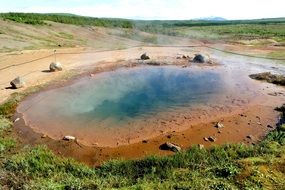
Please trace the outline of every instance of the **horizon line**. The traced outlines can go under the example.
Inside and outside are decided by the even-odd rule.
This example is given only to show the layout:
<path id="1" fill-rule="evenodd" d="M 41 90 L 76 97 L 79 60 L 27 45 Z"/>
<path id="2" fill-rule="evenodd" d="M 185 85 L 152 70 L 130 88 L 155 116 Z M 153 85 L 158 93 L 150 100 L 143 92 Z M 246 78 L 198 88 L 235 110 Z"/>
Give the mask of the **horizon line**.
<path id="1" fill-rule="evenodd" d="M 154 18 L 145 18 L 138 16 L 122 18 L 124 17 L 105 17 L 95 16 L 83 15 L 72 13 L 66 12 L 48 12 L 44 13 L 38 12 L 19 12 L 7 11 L 3 11 L 5 12 L 0 12 L 0 14 L 16 13 L 29 14 L 62 14 L 62 16 L 66 16 L 63 14 L 68 14 L 72 16 L 85 17 L 93 18 L 106 19 L 123 19 L 128 20 L 147 21 L 180 21 L 195 20 L 200 21 L 198 20 L 205 21 L 228 21 L 235 21 L 250 20 L 254 20 L 273 19 L 280 19 L 285 18 L 285 16 L 283 17 L 263 17 L 251 19 L 252 18 L 244 19 L 229 19 L 219 16 L 208 16 L 196 18 L 182 19 L 172 19 Z M 216 20 L 214 18 L 220 18 Z M 213 18 L 213 20 L 210 19 Z"/>

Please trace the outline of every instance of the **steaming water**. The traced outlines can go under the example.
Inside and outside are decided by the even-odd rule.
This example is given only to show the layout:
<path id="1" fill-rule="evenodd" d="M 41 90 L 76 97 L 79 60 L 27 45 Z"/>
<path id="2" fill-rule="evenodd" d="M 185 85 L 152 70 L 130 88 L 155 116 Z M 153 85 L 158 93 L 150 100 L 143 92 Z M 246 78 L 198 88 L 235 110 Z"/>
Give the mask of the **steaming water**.
<path id="1" fill-rule="evenodd" d="M 146 118 L 155 114 L 160 111 L 175 110 L 175 108 L 190 107 L 199 104 L 212 103 L 225 87 L 224 82 L 219 73 L 210 70 L 196 69 L 186 69 L 178 67 L 167 66 L 165 67 L 147 67 L 126 69 L 98 74 L 93 77 L 84 77 L 67 86 L 43 92 L 25 103 L 20 107 L 20 111 L 40 122 L 45 122 L 51 120 L 59 122 L 67 122 L 73 124 L 84 126 L 94 122 L 107 122 L 115 124 L 119 122 L 127 122 L 130 120 L 140 118 Z"/>

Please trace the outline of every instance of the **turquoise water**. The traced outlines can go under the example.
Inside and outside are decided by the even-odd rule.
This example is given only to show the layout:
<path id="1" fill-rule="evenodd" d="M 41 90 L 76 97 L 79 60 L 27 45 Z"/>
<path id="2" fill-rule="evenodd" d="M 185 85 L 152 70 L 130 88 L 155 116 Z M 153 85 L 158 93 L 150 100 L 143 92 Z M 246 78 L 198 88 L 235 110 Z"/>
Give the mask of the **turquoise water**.
<path id="1" fill-rule="evenodd" d="M 42 92 L 23 103 L 21 107 L 22 112 L 37 123 L 54 122 L 56 121 L 60 123 L 67 122 L 71 125 L 87 125 L 91 122 L 102 122 L 111 121 L 115 123 L 120 122 L 126 122 L 131 119 L 142 118 L 147 118 L 156 114 L 162 111 L 174 111 L 178 108 L 194 106 L 198 104 L 212 103 L 225 87 L 220 74 L 209 69 L 208 70 L 188 68 L 183 68 L 172 66 L 165 66 L 163 67 L 140 67 L 128 69 L 124 69 L 98 74 L 92 77 L 84 77 L 67 86 Z"/>
<path id="2" fill-rule="evenodd" d="M 206 102 L 211 98 L 211 94 L 217 93 L 220 89 L 220 79 L 219 75 L 212 72 L 206 72 L 194 73 L 193 71 L 186 69 L 166 67 L 160 68 L 152 68 L 136 69 L 128 71 L 109 73 L 107 81 L 101 79 L 98 86 L 94 85 L 91 94 L 88 93 L 90 97 L 88 103 L 91 109 L 87 112 L 83 112 L 90 117 L 95 117 L 102 120 L 112 117 L 121 120 L 130 117 L 137 117 L 151 115 L 162 110 L 178 107 L 188 106 L 192 103 Z"/>

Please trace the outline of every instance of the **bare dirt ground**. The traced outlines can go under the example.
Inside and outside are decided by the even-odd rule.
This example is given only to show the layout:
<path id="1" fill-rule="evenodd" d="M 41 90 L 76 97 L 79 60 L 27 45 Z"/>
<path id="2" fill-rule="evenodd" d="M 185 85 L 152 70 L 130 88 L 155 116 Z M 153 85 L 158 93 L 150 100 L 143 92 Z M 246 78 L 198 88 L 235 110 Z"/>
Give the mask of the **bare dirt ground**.
<path id="1" fill-rule="evenodd" d="M 63 72 L 53 73 L 46 72 L 49 68 L 49 64 L 54 61 L 53 50 L 26 51 L 22 54 L 11 54 L 0 57 L 0 63 L 1 67 L 0 72 L 1 77 L 0 80 L 0 102 L 3 102 L 8 96 L 14 92 L 20 92 L 25 89 L 21 89 L 15 90 L 6 88 L 10 86 L 9 82 L 15 78 L 15 77 L 20 76 L 26 81 L 26 87 L 42 84 L 56 77 L 62 76 L 70 72 L 80 72 L 85 69 L 96 66 L 103 66 L 104 68 L 103 62 L 116 62 L 123 60 L 138 59 L 142 53 L 147 52 L 153 58 L 164 56 L 169 56 L 176 57 L 178 54 L 189 53 L 184 51 L 183 48 L 169 47 L 162 48 L 160 47 L 135 47 L 130 49 L 100 51 L 92 49 L 82 48 L 61 49 L 57 51 L 57 60 L 62 63 L 64 70 Z M 47 56 L 49 57 L 33 62 L 28 61 L 41 58 Z M 200 48 L 195 48 L 194 52 L 200 52 Z"/>
<path id="2" fill-rule="evenodd" d="M 46 30 L 36 28 L 31 26 L 19 24 L 7 25 L 6 21 L 0 21 L 1 30 L 0 35 L 1 44 L 0 63 L 0 103 L 4 102 L 13 92 L 23 92 L 29 87 L 49 83 L 54 80 L 81 73 L 95 68 L 104 69 L 110 63 L 116 64 L 123 60 L 134 60 L 146 51 L 151 58 L 166 56 L 175 57 L 181 54 L 193 56 L 196 52 L 212 56 L 212 50 L 200 45 L 205 45 L 226 50 L 255 55 L 265 54 L 273 50 L 269 48 L 254 49 L 250 47 L 246 48 L 242 45 L 207 42 L 160 35 L 155 37 L 159 45 L 174 45 L 179 47 L 150 47 L 154 44 L 132 39 L 124 32 L 113 29 L 108 29 L 72 26 L 54 23 L 50 26 L 45 26 Z M 46 138 L 41 138 L 42 134 L 36 133 L 28 127 L 23 127 L 24 121 L 20 121 L 15 124 L 15 136 L 24 144 L 45 144 L 57 154 L 74 158 L 92 165 L 97 165 L 107 160 L 116 158 L 131 159 L 153 154 L 164 155 L 172 154 L 171 152 L 159 150 L 159 145 L 167 141 L 179 144 L 185 149 L 195 144 L 202 144 L 207 147 L 216 144 L 243 142 L 249 144 L 258 142 L 264 135 L 272 129 L 278 119 L 278 112 L 272 111 L 274 107 L 284 102 L 284 88 L 255 82 L 260 86 L 260 93 L 264 95 L 262 100 L 255 104 L 243 107 L 237 111 L 211 119 L 202 118 L 203 122 L 192 124 L 186 119 L 176 122 L 184 122 L 187 129 L 180 131 L 175 131 L 163 133 L 145 142 L 138 142 L 112 148 L 88 147 L 75 142 L 68 142 Z M 61 45 L 57 48 L 57 60 L 63 64 L 64 71 L 54 73 L 46 72 L 50 63 L 54 60 L 53 51 L 55 45 Z M 26 88 L 14 90 L 8 88 L 10 81 L 20 75 L 26 82 Z M 206 136 L 215 136 L 218 140 L 214 143 L 203 141 Z M 219 131 L 214 126 L 217 121 L 222 121 L 226 127 Z M 149 34 L 139 33 L 142 38 L 153 38 Z M 275 92 L 282 92 L 277 96 L 267 95 Z M 194 48 L 187 48 L 181 46 L 198 46 Z M 45 49 L 50 45 L 53 49 Z M 37 50 L 23 50 L 28 48 Z"/>

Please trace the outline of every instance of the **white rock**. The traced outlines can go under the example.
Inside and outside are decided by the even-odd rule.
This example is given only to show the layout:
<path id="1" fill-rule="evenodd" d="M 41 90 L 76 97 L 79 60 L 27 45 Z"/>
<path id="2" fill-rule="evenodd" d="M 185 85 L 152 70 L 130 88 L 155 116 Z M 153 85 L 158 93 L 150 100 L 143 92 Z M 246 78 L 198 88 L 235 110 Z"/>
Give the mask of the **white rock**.
<path id="1" fill-rule="evenodd" d="M 62 71 L 62 67 L 61 63 L 57 62 L 52 62 L 49 67 L 51 72 L 60 71 Z"/>
<path id="2" fill-rule="evenodd" d="M 66 135 L 68 136 L 65 136 L 64 135 L 63 140 L 70 141 L 74 141 L 76 138 L 73 136 Z"/>
<path id="3" fill-rule="evenodd" d="M 20 120 L 20 118 L 16 118 L 14 121 L 14 123 Z"/>
<path id="4" fill-rule="evenodd" d="M 10 83 L 12 87 L 12 88 L 16 89 L 21 88 L 25 86 L 25 82 L 24 81 L 21 77 L 18 77 L 16 78 L 10 82 Z"/>
<path id="5" fill-rule="evenodd" d="M 211 136 L 207 138 L 209 139 L 208 140 L 212 142 L 216 142 L 217 138 L 216 140 L 216 137 Z"/>
<path id="6" fill-rule="evenodd" d="M 167 142 L 163 144 L 160 146 L 160 149 L 165 150 L 170 150 L 174 152 L 180 152 L 181 151 L 181 147 L 172 143 Z"/>
<path id="7" fill-rule="evenodd" d="M 221 129 L 219 128 L 224 128 L 224 125 L 222 123 L 218 122 L 216 125 L 216 128 Z"/>
<path id="8" fill-rule="evenodd" d="M 198 148 L 200 149 L 204 149 L 204 145 L 202 144 L 198 144 Z"/>
<path id="9" fill-rule="evenodd" d="M 203 141 L 208 141 L 210 140 L 206 137 L 202 138 L 205 140 Z"/>

